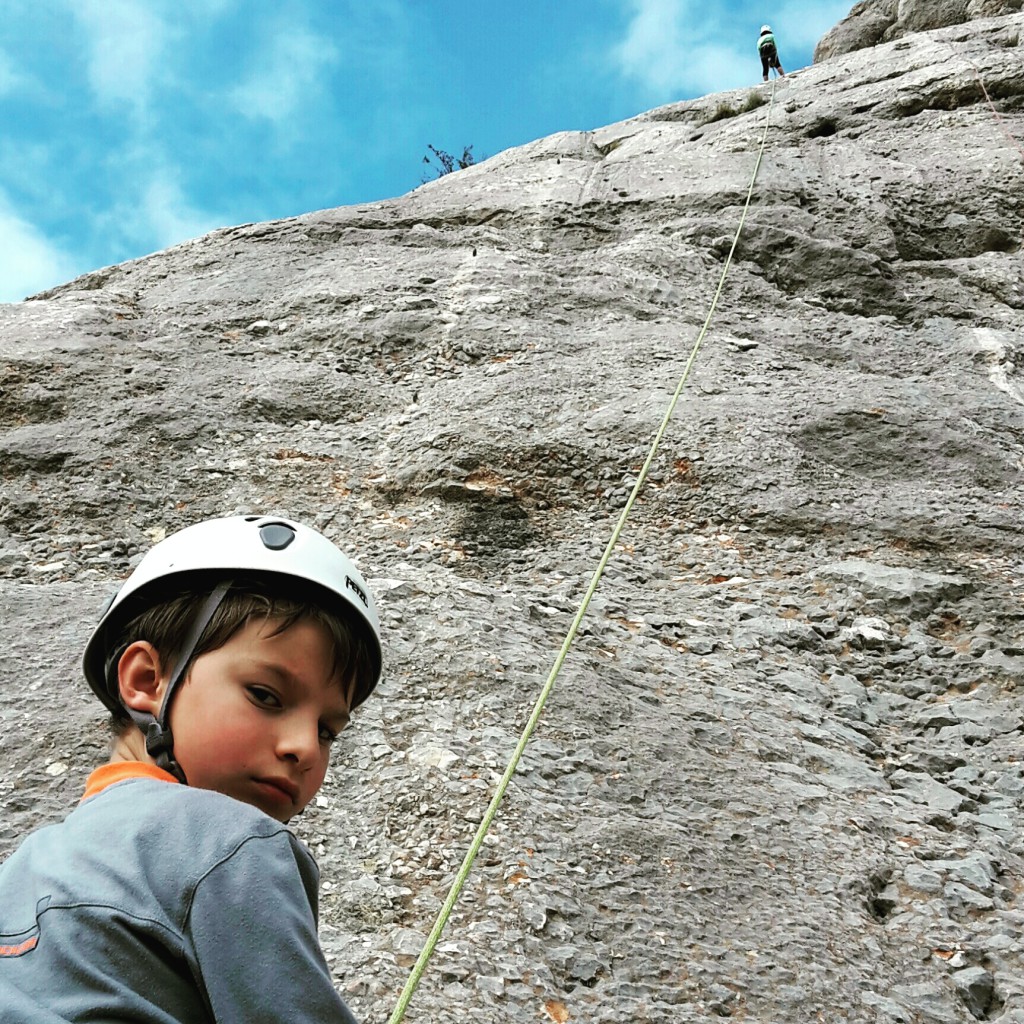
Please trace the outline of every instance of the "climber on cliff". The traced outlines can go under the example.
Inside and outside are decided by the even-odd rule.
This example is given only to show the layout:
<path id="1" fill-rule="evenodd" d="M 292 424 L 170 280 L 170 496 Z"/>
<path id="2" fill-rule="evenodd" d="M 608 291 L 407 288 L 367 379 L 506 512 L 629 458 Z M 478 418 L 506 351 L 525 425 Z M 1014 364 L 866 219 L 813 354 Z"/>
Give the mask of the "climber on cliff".
<path id="1" fill-rule="evenodd" d="M 785 73 L 779 60 L 775 38 L 769 25 L 762 25 L 757 45 L 762 64 L 763 82 L 769 82 L 769 69 L 774 68 L 780 76 L 784 77 Z"/>

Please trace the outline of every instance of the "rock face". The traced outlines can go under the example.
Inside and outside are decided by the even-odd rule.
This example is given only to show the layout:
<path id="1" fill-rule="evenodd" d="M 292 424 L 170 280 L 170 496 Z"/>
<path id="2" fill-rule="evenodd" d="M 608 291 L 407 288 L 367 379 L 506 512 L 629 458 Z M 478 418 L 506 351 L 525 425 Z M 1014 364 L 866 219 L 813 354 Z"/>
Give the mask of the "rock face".
<path id="1" fill-rule="evenodd" d="M 1024 476 L 1024 262 L 1021 258 L 1024 14 L 960 24 L 836 58 L 779 82 L 752 209 L 707 344 L 515 782 L 408 1020 L 695 1022 L 723 1016 L 752 1021 L 1024 1022 L 1024 774 L 1021 693 L 1024 677 L 1020 511 Z M 82 645 L 106 594 L 151 542 L 209 514 L 268 510 L 312 521 L 354 553 L 380 596 L 388 635 L 386 679 L 341 743 L 322 797 L 297 825 L 323 867 L 323 940 L 342 992 L 368 1022 L 385 1021 L 623 506 L 710 302 L 740 213 L 768 108 L 762 88 L 671 105 L 597 131 L 548 137 L 384 203 L 228 229 L 1 309 L 0 748 L 0 853 L 71 806 L 106 744 L 100 712 L 76 678 Z M 982 100 L 976 68 L 1000 115 Z"/>
<path id="2" fill-rule="evenodd" d="M 973 19 L 989 18 L 1021 11 L 1024 0 L 862 0 L 853 7 L 849 16 L 838 24 L 819 41 L 814 53 L 815 62 L 903 37 L 907 34 L 962 24 Z"/>

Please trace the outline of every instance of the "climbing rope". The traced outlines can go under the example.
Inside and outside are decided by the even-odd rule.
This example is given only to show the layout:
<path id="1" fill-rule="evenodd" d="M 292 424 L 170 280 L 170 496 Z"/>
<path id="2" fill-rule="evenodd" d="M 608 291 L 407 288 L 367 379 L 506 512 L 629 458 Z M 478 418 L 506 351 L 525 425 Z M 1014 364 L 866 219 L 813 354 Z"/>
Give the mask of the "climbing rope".
<path id="1" fill-rule="evenodd" d="M 947 41 L 947 45 L 951 49 L 955 56 L 959 56 L 969 64 L 985 98 L 988 105 L 1000 128 L 1012 146 L 1018 150 L 1024 159 L 1024 146 L 1012 133 L 1007 126 L 1005 120 L 992 101 L 979 69 L 972 59 L 959 51 L 954 47 L 952 42 Z"/>
<path id="2" fill-rule="evenodd" d="M 682 374 L 651 445 L 650 450 L 615 527 L 507 767 L 499 782 L 430 933 L 404 987 L 388 1024 L 400 1024 L 470 872 L 503 797 L 542 712 L 587 609 L 600 581 L 634 503 L 641 490 L 713 318 L 746 218 L 765 148 L 774 100 L 776 79 L 772 79 L 771 93 L 758 153 L 738 227 L 723 268 L 709 311 L 690 353 Z"/>

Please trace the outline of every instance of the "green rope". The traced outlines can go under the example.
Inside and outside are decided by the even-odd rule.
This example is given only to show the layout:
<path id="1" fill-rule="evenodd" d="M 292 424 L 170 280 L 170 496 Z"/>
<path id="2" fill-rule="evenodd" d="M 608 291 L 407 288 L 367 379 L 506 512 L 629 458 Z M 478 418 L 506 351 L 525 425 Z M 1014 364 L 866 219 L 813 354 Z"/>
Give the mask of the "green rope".
<path id="1" fill-rule="evenodd" d="M 629 513 L 644 483 L 710 324 L 722 292 L 728 271 L 743 228 L 765 147 L 774 98 L 775 82 L 773 78 L 769 105 L 757 158 L 740 221 L 720 278 L 708 315 L 694 344 L 684 370 L 653 441 L 649 453 L 615 527 L 555 661 L 511 758 L 489 804 L 423 948 L 412 970 L 388 1024 L 400 1024 L 464 885 L 527 744 L 537 724 L 572 643 L 621 533 Z"/>

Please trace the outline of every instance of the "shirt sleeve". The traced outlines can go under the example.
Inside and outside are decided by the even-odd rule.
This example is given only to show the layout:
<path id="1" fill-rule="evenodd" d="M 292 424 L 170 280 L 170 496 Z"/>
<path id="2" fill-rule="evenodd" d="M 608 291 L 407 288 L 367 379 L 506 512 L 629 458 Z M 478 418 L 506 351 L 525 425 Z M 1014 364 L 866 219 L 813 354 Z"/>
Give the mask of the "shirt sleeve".
<path id="1" fill-rule="evenodd" d="M 315 864 L 289 833 L 283 831 L 270 836 L 249 838 L 204 876 L 195 889 L 186 929 L 192 943 L 197 981 L 205 992 L 214 1021 L 224 1024 L 358 1024 L 335 990 L 317 937 L 315 912 L 319 876 Z"/>

